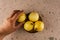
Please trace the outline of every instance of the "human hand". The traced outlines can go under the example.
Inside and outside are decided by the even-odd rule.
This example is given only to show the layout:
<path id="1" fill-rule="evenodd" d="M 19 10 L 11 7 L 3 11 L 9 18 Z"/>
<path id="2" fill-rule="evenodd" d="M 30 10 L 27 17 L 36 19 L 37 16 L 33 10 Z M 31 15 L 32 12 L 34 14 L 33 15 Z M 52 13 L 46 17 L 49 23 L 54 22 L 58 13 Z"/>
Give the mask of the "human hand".
<path id="1" fill-rule="evenodd" d="M 16 22 L 21 12 L 24 12 L 19 10 L 14 10 L 11 16 L 6 20 L 5 21 L 4 23 L 3 21 L 3 26 L 0 27 L 0 34 L 6 34 L 6 35 L 11 33 L 20 28 L 24 23 L 25 22 L 20 23 L 17 25 L 16 26 Z"/>

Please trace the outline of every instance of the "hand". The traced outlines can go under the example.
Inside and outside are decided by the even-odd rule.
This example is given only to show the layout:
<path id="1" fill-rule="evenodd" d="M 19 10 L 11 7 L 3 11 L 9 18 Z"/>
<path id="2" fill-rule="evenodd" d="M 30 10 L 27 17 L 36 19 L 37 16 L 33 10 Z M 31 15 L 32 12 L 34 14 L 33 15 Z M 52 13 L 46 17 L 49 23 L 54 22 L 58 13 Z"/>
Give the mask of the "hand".
<path id="1" fill-rule="evenodd" d="M 16 22 L 19 16 L 22 11 L 18 10 L 14 10 L 12 15 L 2 24 L 4 25 L 0 27 L 0 34 L 6 34 L 6 35 L 11 33 L 18 29 L 19 28 L 24 24 L 23 22 L 18 24 L 17 26 L 16 23 Z"/>

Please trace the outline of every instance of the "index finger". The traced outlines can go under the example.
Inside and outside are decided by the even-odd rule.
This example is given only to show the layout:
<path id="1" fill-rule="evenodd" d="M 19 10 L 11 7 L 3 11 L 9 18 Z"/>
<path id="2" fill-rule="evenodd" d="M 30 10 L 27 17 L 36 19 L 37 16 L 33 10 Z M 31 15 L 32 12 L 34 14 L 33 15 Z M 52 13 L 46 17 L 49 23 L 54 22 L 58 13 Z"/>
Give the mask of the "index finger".
<path id="1" fill-rule="evenodd" d="M 14 10 L 10 17 L 11 18 L 17 13 L 21 11 L 19 10 Z"/>
<path id="2" fill-rule="evenodd" d="M 17 12 L 12 18 L 12 20 L 17 20 L 20 15 L 20 13 L 24 12 L 22 11 L 24 10 Z"/>

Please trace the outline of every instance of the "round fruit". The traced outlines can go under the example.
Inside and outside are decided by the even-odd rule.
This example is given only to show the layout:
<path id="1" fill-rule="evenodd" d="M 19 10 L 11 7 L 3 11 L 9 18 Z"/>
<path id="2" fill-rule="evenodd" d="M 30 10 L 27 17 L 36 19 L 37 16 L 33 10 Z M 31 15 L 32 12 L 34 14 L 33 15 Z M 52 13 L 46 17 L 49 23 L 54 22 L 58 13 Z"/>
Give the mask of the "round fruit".
<path id="1" fill-rule="evenodd" d="M 20 22 L 21 22 L 25 21 L 26 17 L 26 15 L 23 11 L 21 14 L 20 12 L 20 15 L 17 21 Z"/>
<path id="2" fill-rule="evenodd" d="M 28 21 L 24 24 L 24 28 L 26 31 L 34 33 L 39 31 L 43 31 L 44 27 L 44 23 L 41 21 L 37 21 L 34 23 L 30 21 Z"/>
<path id="3" fill-rule="evenodd" d="M 39 18 L 39 14 L 36 12 L 31 12 L 29 15 L 29 20 L 34 22 L 38 20 Z"/>
<path id="4" fill-rule="evenodd" d="M 31 31 L 33 28 L 33 22 L 29 21 L 27 21 L 24 25 L 24 29 L 27 31 Z"/>
<path id="5" fill-rule="evenodd" d="M 43 31 L 44 27 L 44 23 L 42 21 L 39 21 L 35 22 L 34 30 L 39 31 Z"/>

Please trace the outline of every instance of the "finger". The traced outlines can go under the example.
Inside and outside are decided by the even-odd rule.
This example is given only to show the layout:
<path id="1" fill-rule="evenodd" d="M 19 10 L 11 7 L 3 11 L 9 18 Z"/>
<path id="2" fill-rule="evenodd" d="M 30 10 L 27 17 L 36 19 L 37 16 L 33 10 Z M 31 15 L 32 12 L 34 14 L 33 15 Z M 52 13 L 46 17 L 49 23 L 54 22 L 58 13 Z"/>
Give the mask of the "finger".
<path id="1" fill-rule="evenodd" d="M 19 10 L 14 10 L 11 16 L 12 17 L 17 13 L 21 11 Z"/>
<path id="2" fill-rule="evenodd" d="M 23 26 L 24 22 L 22 24 L 21 22 L 18 26 L 17 24 L 17 28 L 19 28 Z"/>
<path id="3" fill-rule="evenodd" d="M 16 21 L 20 15 L 20 13 L 24 12 L 22 11 L 21 11 L 17 13 L 12 17 L 12 20 Z"/>
<path id="4" fill-rule="evenodd" d="M 21 23 L 14 27 L 16 29 L 17 29 L 23 26 L 24 22 Z"/>
<path id="5" fill-rule="evenodd" d="M 14 10 L 12 13 L 7 19 L 11 19 L 16 13 L 20 11 L 21 10 Z"/>
<path id="6" fill-rule="evenodd" d="M 20 12 L 20 10 L 14 10 L 8 19 L 13 17 L 17 12 Z"/>

